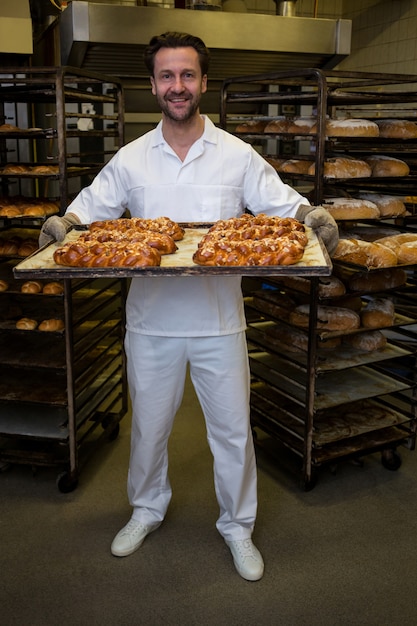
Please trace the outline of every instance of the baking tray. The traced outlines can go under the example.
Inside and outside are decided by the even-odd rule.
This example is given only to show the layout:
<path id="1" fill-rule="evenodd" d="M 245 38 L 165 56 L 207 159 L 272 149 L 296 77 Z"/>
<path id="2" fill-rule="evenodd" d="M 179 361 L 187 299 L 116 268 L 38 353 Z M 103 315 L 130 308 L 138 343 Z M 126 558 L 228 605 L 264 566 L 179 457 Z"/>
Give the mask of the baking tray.
<path id="1" fill-rule="evenodd" d="M 193 263 L 192 257 L 200 240 L 208 230 L 211 224 L 192 223 L 181 224 L 185 231 L 184 239 L 177 243 L 178 249 L 174 254 L 162 256 L 161 265 L 156 267 L 117 268 L 117 267 L 84 268 L 60 266 L 53 261 L 53 254 L 56 248 L 62 245 L 55 242 L 48 244 L 15 266 L 13 270 L 15 278 L 52 278 L 57 279 L 70 278 L 80 278 L 153 276 L 229 275 L 266 276 L 286 275 L 290 274 L 309 276 L 330 275 L 332 270 L 332 263 L 323 242 L 312 229 L 306 226 L 306 233 L 308 237 L 308 243 L 302 260 L 295 264 L 288 266 L 227 266 L 215 267 L 201 266 Z M 76 240 L 88 226 L 73 227 L 68 233 L 65 242 Z"/>

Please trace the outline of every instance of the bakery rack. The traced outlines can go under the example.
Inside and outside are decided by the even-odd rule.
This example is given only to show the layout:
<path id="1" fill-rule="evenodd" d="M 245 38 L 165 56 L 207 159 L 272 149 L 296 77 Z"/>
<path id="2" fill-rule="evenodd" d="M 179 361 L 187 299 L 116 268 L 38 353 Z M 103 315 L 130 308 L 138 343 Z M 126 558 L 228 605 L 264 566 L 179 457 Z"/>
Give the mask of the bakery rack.
<path id="1" fill-rule="evenodd" d="M 415 447 L 417 413 L 416 370 L 417 335 L 416 267 L 407 265 L 407 283 L 398 288 L 373 294 L 363 292 L 327 299 L 321 295 L 319 278 L 311 278 L 308 293 L 289 287 L 281 280 L 270 277 L 243 282 L 248 325 L 247 334 L 252 379 L 251 392 L 251 417 L 255 442 L 282 458 L 282 450 L 289 451 L 304 489 L 311 489 L 316 483 L 319 468 L 326 466 L 335 470 L 339 462 L 350 460 L 362 463 L 363 457 L 378 452 L 384 467 L 393 471 L 401 466 L 400 445 L 412 451 Z M 307 117 L 314 120 L 318 132 L 301 134 L 253 132 L 237 133 L 267 159 L 301 159 L 315 164 L 315 175 L 280 173 L 281 178 L 296 188 L 314 204 L 320 205 L 325 197 L 355 193 L 359 191 L 391 194 L 402 197 L 408 210 L 405 216 L 364 223 L 371 228 L 390 228 L 394 233 L 416 229 L 415 195 L 417 139 L 395 140 L 376 137 L 326 138 L 325 131 L 326 118 L 348 117 L 369 119 L 390 118 L 415 120 L 417 116 L 417 76 L 333 71 L 307 68 L 267 74 L 229 78 L 223 82 L 220 100 L 220 122 L 222 127 L 233 133 L 241 123 Z M 381 329 L 388 339 L 386 349 L 368 353 L 342 349 L 324 349 L 324 342 L 335 334 L 316 330 L 318 305 L 342 306 L 353 294 L 364 302 L 372 296 L 389 297 L 395 302 L 396 320 L 392 327 Z M 410 167 L 410 175 L 403 178 L 324 179 L 324 159 L 339 155 L 363 156 L 377 153 L 389 155 L 406 160 Z M 271 301 L 289 296 L 298 304 L 308 303 L 310 308 L 309 326 L 305 331 L 308 349 L 300 352 L 290 350 L 281 342 L 271 340 L 271 327 L 286 326 L 291 331 L 291 326 L 278 307 L 271 307 Z M 339 271 L 358 272 L 367 269 L 359 266 L 344 267 L 334 261 L 334 275 Z"/>
<path id="2" fill-rule="evenodd" d="M 92 453 L 105 441 L 117 437 L 120 421 L 127 412 L 127 381 L 123 346 L 126 281 L 119 278 L 81 277 L 56 279 L 63 287 L 63 294 L 54 295 L 21 293 L 23 281 L 13 276 L 14 268 L 23 258 L 14 253 L 0 255 L 0 278 L 8 283 L 8 289 L 0 293 L 0 464 L 2 469 L 18 464 L 40 467 L 58 467 L 57 485 L 60 491 L 69 492 L 76 487 L 81 469 Z M 38 67 L 34 68 L 2 68 L 0 72 L 0 124 L 7 124 L 0 129 L 0 200 L 3 204 L 16 201 L 34 202 L 42 206 L 44 200 L 57 202 L 57 213 L 63 214 L 72 198 L 84 185 L 89 184 L 101 167 L 123 144 L 124 99 L 121 84 L 115 78 L 66 67 Z M 0 217 L 0 243 L 11 239 L 36 240 L 45 217 L 28 217 L 23 214 L 16 217 Z M 62 319 L 65 330 L 49 332 L 17 330 L 15 321 L 24 316 L 39 322 L 45 319 Z M 11 164 L 24 165 L 25 172 L 4 174 L 3 168 Z M 40 164 L 53 167 L 41 175 L 32 169 Z"/>

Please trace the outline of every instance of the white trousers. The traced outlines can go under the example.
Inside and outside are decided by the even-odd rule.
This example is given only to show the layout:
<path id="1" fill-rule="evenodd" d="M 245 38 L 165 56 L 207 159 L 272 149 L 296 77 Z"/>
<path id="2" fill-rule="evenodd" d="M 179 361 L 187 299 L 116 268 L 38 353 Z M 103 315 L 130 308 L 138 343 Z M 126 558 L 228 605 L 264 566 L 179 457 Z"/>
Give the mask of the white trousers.
<path id="1" fill-rule="evenodd" d="M 205 417 L 208 441 L 214 460 L 214 483 L 220 514 L 216 524 L 218 531 L 227 540 L 243 539 L 251 536 L 255 521 L 257 506 L 257 484 L 255 455 L 249 417 L 249 370 L 245 332 L 217 337 L 189 337 L 183 338 L 150 336 L 127 332 L 126 337 L 127 371 L 132 408 L 131 452 L 128 479 L 128 496 L 133 509 L 133 518 L 149 525 L 163 521 L 172 493 L 168 475 L 168 457 L 167 446 L 175 415 L 182 401 L 187 366 L 189 362 L 191 379 Z"/>

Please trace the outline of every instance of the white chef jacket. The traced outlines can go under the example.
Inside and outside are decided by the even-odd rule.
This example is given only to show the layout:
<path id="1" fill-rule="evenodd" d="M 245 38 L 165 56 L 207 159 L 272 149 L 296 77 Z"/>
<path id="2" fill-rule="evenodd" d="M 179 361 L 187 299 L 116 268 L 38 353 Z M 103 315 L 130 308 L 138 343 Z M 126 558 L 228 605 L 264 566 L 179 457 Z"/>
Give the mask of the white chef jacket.
<path id="1" fill-rule="evenodd" d="M 91 185 L 80 192 L 66 210 L 77 215 L 82 223 L 88 224 L 96 220 L 119 218 L 128 207 L 132 217 L 153 218 L 165 216 L 179 222 L 209 222 L 239 216 L 247 209 L 254 213 L 294 217 L 299 204 L 309 204 L 307 200 L 289 186 L 283 183 L 273 168 L 248 144 L 214 125 L 208 117 L 202 116 L 205 122 L 204 133 L 191 147 L 183 162 L 164 140 L 161 121 L 156 128 L 121 148 L 95 178 Z M 162 336 L 209 336 L 236 333 L 246 328 L 239 276 L 174 276 L 148 277 L 144 276 L 132 279 L 126 309 L 127 329 L 138 333 Z"/>

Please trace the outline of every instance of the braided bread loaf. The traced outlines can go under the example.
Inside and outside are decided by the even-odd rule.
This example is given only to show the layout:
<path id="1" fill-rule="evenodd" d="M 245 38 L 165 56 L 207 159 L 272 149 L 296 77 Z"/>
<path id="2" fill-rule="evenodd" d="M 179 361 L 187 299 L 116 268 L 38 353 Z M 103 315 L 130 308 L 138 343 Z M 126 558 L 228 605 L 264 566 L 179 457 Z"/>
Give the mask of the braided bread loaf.
<path id="1" fill-rule="evenodd" d="M 65 244 L 54 252 L 53 259 L 58 264 L 73 267 L 135 267 L 156 266 L 160 265 L 161 256 L 158 250 L 142 242 L 131 243 L 127 242 L 80 242 L 76 241 Z"/>

